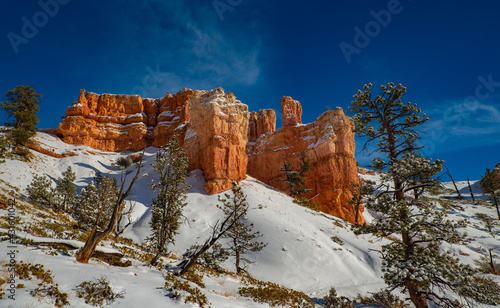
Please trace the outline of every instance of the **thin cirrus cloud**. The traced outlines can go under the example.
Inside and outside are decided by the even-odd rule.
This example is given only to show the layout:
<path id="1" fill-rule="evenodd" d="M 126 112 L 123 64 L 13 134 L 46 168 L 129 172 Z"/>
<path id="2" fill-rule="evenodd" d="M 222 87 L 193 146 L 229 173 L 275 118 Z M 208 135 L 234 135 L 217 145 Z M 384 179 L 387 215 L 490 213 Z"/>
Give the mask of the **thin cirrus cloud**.
<path id="1" fill-rule="evenodd" d="M 196 89 L 210 89 L 218 87 L 250 86 L 258 82 L 261 71 L 259 56 L 262 45 L 258 36 L 236 37 L 223 29 L 224 24 L 218 19 L 216 13 L 211 6 L 200 7 L 187 5 L 182 1 L 173 6 L 165 6 L 158 1 L 148 1 L 150 16 L 147 39 L 152 44 L 147 48 L 153 48 L 148 51 L 149 62 L 156 72 L 154 76 L 155 86 L 143 89 L 143 93 L 134 93 L 154 97 L 165 94 L 165 89 L 175 92 L 185 87 Z M 161 39 L 161 43 L 154 43 L 156 39 Z M 169 20 L 165 21 L 167 15 Z"/>
<path id="2" fill-rule="evenodd" d="M 450 101 L 445 103 L 437 105 L 442 107 L 433 109 L 428 113 L 431 119 L 425 126 L 425 133 L 422 138 L 427 142 L 447 150 L 457 150 L 463 148 L 469 148 L 474 146 L 491 145 L 500 142 L 500 112 L 498 104 L 490 101 L 478 101 L 472 102 L 454 101 Z"/>

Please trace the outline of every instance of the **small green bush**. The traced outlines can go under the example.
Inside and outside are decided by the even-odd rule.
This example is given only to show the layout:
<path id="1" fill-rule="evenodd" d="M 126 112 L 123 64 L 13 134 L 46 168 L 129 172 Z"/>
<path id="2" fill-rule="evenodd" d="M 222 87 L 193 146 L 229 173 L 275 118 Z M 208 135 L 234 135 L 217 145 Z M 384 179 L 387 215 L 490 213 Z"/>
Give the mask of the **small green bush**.
<path id="1" fill-rule="evenodd" d="M 313 210 L 317 212 L 321 212 L 321 209 L 319 204 L 317 203 L 313 203 L 306 198 L 302 197 L 300 197 L 293 200 L 294 203 L 307 208 Z"/>
<path id="2" fill-rule="evenodd" d="M 60 307 L 69 304 L 68 297 L 67 293 L 61 292 L 58 287 L 58 284 L 54 284 L 52 273 L 50 270 L 45 270 L 43 264 L 37 264 L 25 263 L 21 260 L 20 263 L 16 263 L 16 273 L 20 279 L 25 280 L 31 280 L 35 278 L 42 281 L 38 283 L 38 287 L 34 289 L 30 294 L 34 297 L 49 297 L 55 300 L 55 306 Z"/>
<path id="3" fill-rule="evenodd" d="M 42 281 L 42 283 L 52 284 L 53 282 L 52 272 L 49 270 L 45 270 L 43 264 L 37 264 L 25 263 L 21 260 L 20 263 L 16 263 L 16 273 L 21 280 L 32 280 L 33 276 L 38 279 Z"/>
<path id="4" fill-rule="evenodd" d="M 54 305 L 57 307 L 61 307 L 65 305 L 69 304 L 68 298 L 68 294 L 60 291 L 58 287 L 58 284 L 51 284 L 44 282 L 38 283 L 38 287 L 33 290 L 31 294 L 34 297 L 49 297 L 55 300 L 55 301 Z"/>
<path id="5" fill-rule="evenodd" d="M 382 290 L 375 293 L 371 293 L 371 296 L 367 297 L 363 297 L 358 295 L 356 302 L 367 305 L 371 305 L 390 308 L 407 308 L 411 306 L 396 296 L 391 294 L 388 290 Z"/>
<path id="6" fill-rule="evenodd" d="M 116 299 L 120 298 L 124 298 L 124 291 L 116 293 L 113 291 L 106 277 L 102 276 L 100 278 L 93 281 L 85 281 L 78 285 L 77 296 L 80 298 L 84 298 L 85 303 L 95 306 L 102 307 L 109 304 L 113 303 Z"/>
<path id="7" fill-rule="evenodd" d="M 240 287 L 238 293 L 242 296 L 252 298 L 255 302 L 262 303 L 266 303 L 272 307 L 280 306 L 280 307 L 303 308 L 314 308 L 315 305 L 307 295 L 301 292 L 287 288 L 271 282 L 263 282 L 255 279 L 247 275 L 243 280 L 248 284 L 254 285 L 247 287 Z"/>
<path id="8" fill-rule="evenodd" d="M 205 284 L 203 282 L 203 278 L 204 274 L 199 270 L 200 265 L 196 265 L 192 267 L 187 271 L 187 272 L 182 275 L 183 278 L 196 284 L 202 288 L 205 288 Z"/>
<path id="9" fill-rule="evenodd" d="M 345 244 L 345 241 L 340 238 L 341 237 L 335 236 L 333 236 L 331 237 L 332 241 L 333 241 L 338 244 L 342 246 L 343 245 Z"/>
<path id="10" fill-rule="evenodd" d="M 324 307 L 327 308 L 353 308 L 350 301 L 345 297 L 344 296 L 340 297 L 338 296 L 335 288 L 331 287 L 329 291 L 328 295 L 323 298 L 324 302 Z"/>
<path id="11" fill-rule="evenodd" d="M 133 163 L 132 159 L 129 157 L 121 157 L 116 160 L 116 164 L 118 165 L 120 169 L 125 169 L 131 166 Z"/>
<path id="12" fill-rule="evenodd" d="M 188 280 L 181 281 L 181 279 L 177 277 L 170 273 L 165 276 L 166 281 L 164 286 L 165 290 L 170 291 L 170 297 L 175 299 L 179 299 L 184 296 L 184 303 L 190 303 L 197 304 L 201 308 L 210 307 L 210 303 L 207 298 L 205 294 L 203 294 L 199 288 L 190 286 Z"/>

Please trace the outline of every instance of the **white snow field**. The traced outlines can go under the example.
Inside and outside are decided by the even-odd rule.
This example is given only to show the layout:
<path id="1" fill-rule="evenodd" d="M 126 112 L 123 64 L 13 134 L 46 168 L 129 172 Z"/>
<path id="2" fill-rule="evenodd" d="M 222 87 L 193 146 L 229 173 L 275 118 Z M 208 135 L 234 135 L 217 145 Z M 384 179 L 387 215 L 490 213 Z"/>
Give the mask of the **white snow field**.
<path id="1" fill-rule="evenodd" d="M 369 235 L 354 236 L 350 224 L 333 216 L 313 211 L 293 203 L 291 197 L 250 177 L 240 183 L 250 206 L 246 220 L 254 225 L 254 230 L 262 232 L 263 236 L 260 240 L 268 244 L 262 251 L 248 254 L 248 258 L 253 261 L 246 269 L 256 279 L 277 283 L 305 293 L 321 307 L 321 298 L 326 295 L 330 287 L 335 287 L 338 294 L 352 299 L 359 294 L 364 295 L 384 288 L 379 254 L 375 251 L 388 240 L 379 241 Z M 165 281 L 162 271 L 146 266 L 138 260 L 132 260 L 132 267 L 114 267 L 93 258 L 87 265 L 76 262 L 74 253 L 50 255 L 46 248 L 16 244 L 15 258 L 17 262 L 40 264 L 53 272 L 54 282 L 58 284 L 60 290 L 67 293 L 71 307 L 92 307 L 76 296 L 76 288 L 81 282 L 104 276 L 108 278 L 114 290 L 125 291 L 124 298 L 112 303 L 110 307 L 197 307 L 182 300 L 173 300 L 163 288 Z M 114 164 L 117 158 L 133 154 L 102 152 L 86 147 L 65 144 L 56 137 L 40 132 L 35 139 L 56 153 L 74 152 L 78 155 L 59 159 L 35 152 L 31 163 L 9 160 L 0 165 L 0 191 L 22 196 L 26 194 L 25 190 L 35 174 L 44 174 L 56 180 L 69 165 L 77 175 L 76 184 L 79 190 L 94 177 L 97 171 L 120 178 L 122 171 Z M 207 195 L 202 188 L 205 182 L 201 169 L 190 173 L 188 183 L 191 187 L 184 212 L 186 218 L 170 250 L 178 259 L 193 244 L 201 244 L 209 237 L 212 227 L 222 216 L 222 211 L 217 207 L 219 195 Z M 445 245 L 455 252 L 462 262 L 474 265 L 474 259 L 478 259 L 485 249 L 491 249 L 500 257 L 500 241 L 489 234 L 475 214 L 481 212 L 496 217 L 495 209 L 463 201 L 464 210 L 450 211 L 450 217 L 457 219 L 465 218 L 470 222 L 467 232 L 472 241 L 467 246 L 455 245 Z M 148 184 L 156 177 L 151 168 L 157 148 L 146 149 L 143 171 L 133 189 L 129 199 L 136 204 L 133 217 L 136 222 L 125 231 L 122 237 L 128 238 L 139 244 L 146 244 L 146 238 L 150 233 L 149 221 L 151 216 L 148 206 L 153 196 Z M 238 295 L 238 288 L 243 285 L 238 277 L 230 275 L 214 276 L 205 275 L 204 282 L 207 286 L 201 289 L 214 308 L 233 307 L 270 307 Z M 35 298 L 29 294 L 39 283 L 35 280 L 16 280 L 16 283 L 23 283 L 25 288 L 16 289 L 15 302 L 6 296 L 0 302 L 0 307 L 53 307 L 55 303 L 49 298 Z M 0 263 L 9 263 L 9 241 L 4 239 L 0 243 Z M 35 219 L 34 213 L 16 213 L 20 219 L 15 223 L 24 224 Z M 469 197 L 467 183 L 459 182 L 459 188 L 464 196 Z M 48 241 L 17 231 L 18 236 L 40 241 Z M 477 199 L 482 198 L 478 183 L 472 182 Z M 223 266 L 233 272 L 233 260 L 229 259 Z M 373 213 L 365 211 L 364 215 L 367 221 L 371 221 Z M 130 181 L 135 173 L 135 167 L 130 167 L 131 172 L 126 180 Z M 114 250 L 110 243 L 106 242 L 102 249 Z M 0 210 L 0 216 L 7 216 L 7 210 Z M 8 277 L 5 267 L 0 277 Z M 377 180 L 377 176 L 362 175 Z M 500 277 L 489 275 L 498 281 Z M 24 203 L 18 196 L 18 203 Z M 5 227 L 0 232 L 7 233 Z M 1 288 L 6 289 L 6 283 Z"/>

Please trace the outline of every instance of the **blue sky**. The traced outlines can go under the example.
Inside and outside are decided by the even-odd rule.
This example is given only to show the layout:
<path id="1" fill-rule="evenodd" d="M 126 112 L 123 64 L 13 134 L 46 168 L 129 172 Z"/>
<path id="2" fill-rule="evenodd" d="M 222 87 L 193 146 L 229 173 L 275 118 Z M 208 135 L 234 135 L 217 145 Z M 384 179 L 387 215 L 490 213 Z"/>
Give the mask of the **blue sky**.
<path id="1" fill-rule="evenodd" d="M 443 159 L 456 179 L 476 179 L 500 160 L 500 45 L 498 16 L 500 1 L 425 1 L 421 0 L 357 1 L 295 0 L 277 1 L 251 0 L 107 1 L 55 0 L 27 1 L 3 0 L 2 5 L 0 52 L 0 91 L 4 93 L 20 84 L 31 85 L 42 95 L 39 128 L 56 127 L 66 109 L 78 96 L 80 89 L 100 93 L 138 94 L 144 97 L 162 97 L 167 92 L 175 93 L 185 87 L 196 89 L 209 89 L 220 87 L 232 92 L 253 110 L 271 108 L 280 111 L 280 96 L 291 96 L 303 103 L 303 123 L 311 122 L 329 106 L 347 109 L 354 93 L 369 81 L 376 86 L 390 82 L 400 83 L 408 88 L 407 100 L 418 104 L 431 118 L 422 135 L 428 157 Z M 358 152 L 356 158 L 362 165 L 370 162 L 366 153 Z M 0 122 L 5 122 L 5 115 L 1 113 Z"/>

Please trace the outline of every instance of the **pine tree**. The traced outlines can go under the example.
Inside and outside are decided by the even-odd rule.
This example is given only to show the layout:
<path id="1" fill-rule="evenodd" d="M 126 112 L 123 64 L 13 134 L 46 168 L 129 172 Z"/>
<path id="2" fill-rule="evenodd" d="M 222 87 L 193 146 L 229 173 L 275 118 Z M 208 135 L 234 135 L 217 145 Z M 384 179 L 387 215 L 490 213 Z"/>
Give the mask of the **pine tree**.
<path id="1" fill-rule="evenodd" d="M 398 289 L 409 293 L 410 299 L 417 308 L 428 307 L 429 301 L 441 307 L 456 307 L 457 303 L 442 293 L 446 290 L 454 292 L 468 305 L 468 299 L 482 301 L 477 291 L 485 289 L 477 286 L 482 281 L 469 279 L 476 273 L 470 266 L 461 264 L 452 252 L 441 249 L 442 242 L 461 243 L 465 240 L 465 235 L 458 230 L 466 225 L 465 221 L 456 222 L 449 219 L 445 210 L 426 200 L 418 197 L 422 192 L 418 191 L 412 199 L 410 193 L 436 185 L 434 178 L 442 169 L 443 161 L 424 158 L 419 155 L 417 127 L 430 119 L 413 103 L 403 103 L 402 98 L 406 91 L 405 86 L 388 83 L 376 97 L 372 97 L 371 84 L 365 85 L 363 91 L 359 90 L 351 103 L 350 112 L 354 114 L 355 132 L 357 136 L 367 138 L 364 149 L 372 142 L 377 142 L 377 151 L 387 158 L 376 158 L 372 160 L 372 167 L 376 170 L 385 172 L 381 178 L 382 182 L 391 182 L 392 186 L 378 187 L 375 194 L 366 198 L 366 206 L 378 212 L 379 216 L 370 224 L 359 228 L 355 233 L 372 233 L 381 238 L 396 234 L 402 239 L 382 246 L 381 251 L 384 279 L 390 291 Z M 499 295 L 487 294 L 494 297 Z"/>
<path id="2" fill-rule="evenodd" d="M 20 145 L 25 146 L 31 138 L 35 135 L 37 130 L 36 127 L 39 121 L 38 116 L 35 114 L 39 112 L 39 103 L 38 98 L 42 96 L 41 94 L 35 92 L 35 90 L 30 86 L 24 86 L 20 85 L 14 89 L 9 91 L 5 94 L 7 101 L 3 102 L 0 102 L 0 106 L 4 109 L 7 114 L 8 118 L 14 118 L 13 122 L 6 123 L 6 125 L 12 127 L 10 136 L 16 147 Z"/>
<path id="3" fill-rule="evenodd" d="M 285 185 L 290 191 L 289 195 L 293 197 L 300 197 L 302 193 L 306 193 L 310 191 L 306 186 L 305 178 L 311 167 L 310 160 L 305 151 L 303 151 L 296 155 L 300 161 L 297 167 L 293 166 L 293 165 L 289 160 L 285 159 L 281 171 L 283 172 Z"/>
<path id="4" fill-rule="evenodd" d="M 168 245 L 174 243 L 174 237 L 178 232 L 181 222 L 183 208 L 188 204 L 184 202 L 186 200 L 188 190 L 190 186 L 186 185 L 188 174 L 189 176 L 188 159 L 182 147 L 180 147 L 179 142 L 174 135 L 166 145 L 157 152 L 153 169 L 158 175 L 158 181 L 150 184 L 152 190 L 159 194 L 152 201 L 152 217 L 150 222 L 152 233 L 148 239 L 152 242 L 152 246 L 156 254 L 150 262 L 150 264 L 155 265 L 161 255 L 167 252 Z"/>
<path id="5" fill-rule="evenodd" d="M 206 255 L 206 254 L 212 247 L 216 247 L 219 239 L 225 237 L 228 232 L 233 229 L 237 222 L 244 218 L 246 211 L 242 209 L 247 206 L 248 206 L 246 202 L 239 202 L 240 198 L 235 200 L 233 197 L 233 203 L 231 207 L 232 211 L 225 213 L 225 216 L 222 222 L 218 221 L 215 224 L 212 228 L 211 234 L 202 245 L 193 245 L 183 256 L 183 260 L 179 262 L 178 266 L 180 269 L 175 275 L 181 276 L 189 270 L 194 264 L 198 263 L 199 258 Z M 227 209 L 230 207 L 225 207 L 223 208 Z M 230 196 L 226 198 L 230 199 Z"/>
<path id="6" fill-rule="evenodd" d="M 30 199 L 44 205 L 48 206 L 52 206 L 54 202 L 55 196 L 54 198 L 55 192 L 52 186 L 52 181 L 48 177 L 44 176 L 34 175 L 33 181 L 29 184 L 26 190 Z"/>
<path id="7" fill-rule="evenodd" d="M 90 230 L 97 222 L 97 230 L 100 231 L 105 229 L 111 218 L 113 207 L 117 200 L 119 192 L 117 182 L 115 178 L 112 178 L 107 175 L 103 177 L 99 172 L 93 180 L 86 187 L 81 190 L 80 194 L 76 199 L 73 205 L 72 215 L 81 226 L 87 230 Z"/>
<path id="8" fill-rule="evenodd" d="M 0 135 L 0 163 L 4 163 L 6 158 L 8 154 L 9 141 L 6 136 L 2 135 Z"/>
<path id="9" fill-rule="evenodd" d="M 352 207 L 352 210 L 355 218 L 354 223 L 356 227 L 358 225 L 359 215 L 359 210 L 362 205 L 362 195 L 363 195 L 359 184 L 355 183 L 353 183 L 352 182 L 350 191 L 353 196 L 348 202 Z"/>
<path id="10" fill-rule="evenodd" d="M 231 254 L 229 254 L 235 258 L 235 265 L 236 271 L 239 275 L 244 269 L 240 263 L 248 263 L 251 261 L 243 256 L 245 254 L 251 251 L 255 252 L 263 249 L 267 245 L 261 242 L 255 241 L 255 239 L 262 236 L 259 232 L 252 232 L 253 224 L 245 224 L 245 220 L 249 206 L 246 200 L 246 197 L 241 188 L 234 180 L 232 190 L 233 195 L 232 198 L 229 194 L 225 194 L 225 198 L 218 198 L 224 205 L 220 207 L 226 216 L 226 217 L 230 217 L 229 223 L 233 223 L 233 227 L 225 234 L 225 238 L 229 238 L 229 243 L 228 243 Z"/>
<path id="11" fill-rule="evenodd" d="M 483 194 L 487 195 L 489 200 L 493 202 L 495 206 L 497 211 L 498 218 L 500 221 L 500 205 L 499 207 L 500 199 L 500 177 L 497 173 L 493 172 L 489 169 L 486 169 L 486 173 L 482 178 L 480 182 L 483 190 Z"/>
<path id="12" fill-rule="evenodd" d="M 63 211 L 68 211 L 74 201 L 76 197 L 76 186 L 73 184 L 76 178 L 75 174 L 72 170 L 71 166 L 69 166 L 66 171 L 62 173 L 63 177 L 58 179 L 55 191 L 59 198 L 58 208 Z"/>

